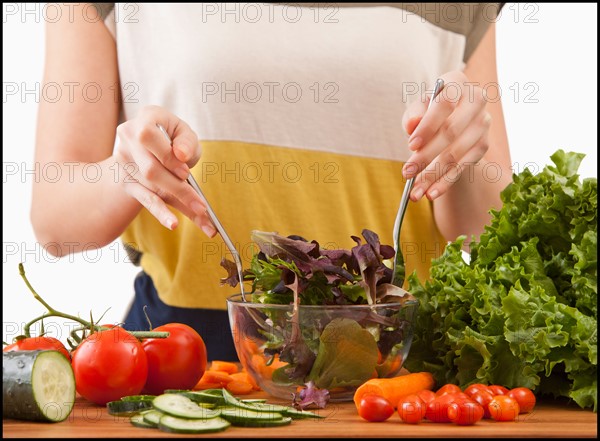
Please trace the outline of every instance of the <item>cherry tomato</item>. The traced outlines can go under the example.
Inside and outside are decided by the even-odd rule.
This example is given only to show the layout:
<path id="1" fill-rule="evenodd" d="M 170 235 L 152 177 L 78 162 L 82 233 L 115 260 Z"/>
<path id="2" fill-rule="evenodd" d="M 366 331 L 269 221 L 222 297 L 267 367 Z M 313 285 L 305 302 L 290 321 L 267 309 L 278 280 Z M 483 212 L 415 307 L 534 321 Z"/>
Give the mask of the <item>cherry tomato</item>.
<path id="1" fill-rule="evenodd" d="M 489 387 L 486 385 L 480 383 L 476 383 L 468 386 L 464 391 L 467 395 L 471 396 L 480 391 L 487 391 L 491 393 Z"/>
<path id="2" fill-rule="evenodd" d="M 443 386 L 434 393 L 437 397 L 441 396 L 445 394 L 453 394 L 462 392 L 462 391 L 459 386 L 458 386 L 454 384 L 446 384 Z"/>
<path id="3" fill-rule="evenodd" d="M 148 364 L 146 355 L 139 340 L 120 327 L 115 327 L 109 330 L 95 332 L 82 341 L 72 354 L 72 366 L 74 372 L 77 392 L 86 399 L 100 405 L 104 405 L 110 401 L 118 400 L 124 396 L 140 394 L 146 381 L 148 370 Z"/>
<path id="4" fill-rule="evenodd" d="M 206 370 L 207 360 L 207 353 L 205 344 L 202 338 L 194 329 L 187 325 L 179 323 L 168 323 L 152 330 L 156 332 L 170 332 L 169 338 L 151 338 L 143 340 L 142 345 L 148 359 L 148 372 L 147 381 L 143 389 L 144 393 L 154 395 L 162 394 L 165 389 L 192 389 L 198 382 Z"/>
<path id="5" fill-rule="evenodd" d="M 456 398 L 454 394 L 448 393 L 436 397 L 436 398 L 427 404 L 426 413 L 426 418 L 433 422 L 446 423 L 451 421 L 448 417 L 448 407 Z"/>
<path id="6" fill-rule="evenodd" d="M 510 390 L 506 395 L 516 400 L 519 405 L 520 413 L 527 413 L 532 411 L 536 403 L 536 397 L 530 389 L 523 387 L 518 387 Z"/>
<path id="7" fill-rule="evenodd" d="M 397 408 L 398 413 L 403 422 L 413 424 L 419 423 L 425 417 L 427 406 L 425 402 L 416 394 L 412 394 L 401 398 L 398 403 Z"/>
<path id="8" fill-rule="evenodd" d="M 394 408 L 387 399 L 378 395 L 370 394 L 365 396 L 361 399 L 358 411 L 359 415 L 364 419 L 371 422 L 381 422 L 387 420 L 394 412 Z"/>
<path id="9" fill-rule="evenodd" d="M 506 395 L 495 395 L 489 404 L 488 407 L 492 418 L 497 421 L 514 421 L 517 417 L 520 411 L 518 402 L 514 399 Z"/>
<path id="10" fill-rule="evenodd" d="M 481 405 L 469 399 L 458 399 L 451 403 L 448 407 L 447 411 L 449 420 L 458 425 L 473 425 L 484 417 L 484 410 Z"/>
<path id="11" fill-rule="evenodd" d="M 436 398 L 436 396 L 434 392 L 430 390 L 426 389 L 425 389 L 415 394 L 426 404 L 427 404 Z"/>
<path id="12" fill-rule="evenodd" d="M 484 411 L 483 419 L 484 418 L 488 419 L 492 417 L 491 416 L 488 406 L 494 397 L 491 392 L 484 390 L 480 390 L 472 395 L 471 398 L 472 400 L 477 402 L 483 407 Z"/>
<path id="13" fill-rule="evenodd" d="M 3 348 L 3 352 L 31 350 L 55 350 L 61 352 L 70 362 L 71 358 L 71 355 L 64 345 L 56 338 L 45 336 L 39 337 L 32 337 L 19 339 L 15 342 Z"/>
<path id="14" fill-rule="evenodd" d="M 506 395 L 509 391 L 510 390 L 505 387 L 500 385 L 490 385 L 488 387 L 492 395 Z"/>

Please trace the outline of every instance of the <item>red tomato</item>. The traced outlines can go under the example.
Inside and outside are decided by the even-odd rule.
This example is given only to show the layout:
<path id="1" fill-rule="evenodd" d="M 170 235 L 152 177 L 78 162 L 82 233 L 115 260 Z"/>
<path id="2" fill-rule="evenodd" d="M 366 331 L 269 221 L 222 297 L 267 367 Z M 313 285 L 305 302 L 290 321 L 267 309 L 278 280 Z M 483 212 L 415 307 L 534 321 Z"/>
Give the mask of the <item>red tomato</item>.
<path id="1" fill-rule="evenodd" d="M 456 400 L 455 394 L 446 393 L 437 397 L 433 400 L 427 404 L 426 413 L 426 418 L 433 422 L 446 423 L 451 421 L 448 417 L 448 408 L 450 404 Z"/>
<path id="2" fill-rule="evenodd" d="M 426 410 L 427 409 L 426 404 L 417 394 L 411 394 L 400 399 L 397 406 L 398 413 L 403 422 L 413 424 L 419 423 L 425 416 Z"/>
<path id="3" fill-rule="evenodd" d="M 430 390 L 426 389 L 425 389 L 415 394 L 426 404 L 427 404 L 436 398 L 436 396 L 434 392 Z"/>
<path id="4" fill-rule="evenodd" d="M 519 405 L 516 400 L 512 398 L 507 395 L 496 395 L 489 404 L 488 407 L 492 418 L 497 421 L 514 421 L 517 417 L 520 412 Z"/>
<path id="5" fill-rule="evenodd" d="M 471 396 L 480 391 L 487 391 L 491 393 L 489 387 L 486 385 L 480 383 L 476 383 L 468 386 L 464 391 L 467 395 Z"/>
<path id="6" fill-rule="evenodd" d="M 458 386 L 454 384 L 446 384 L 443 386 L 435 392 L 435 395 L 439 397 L 445 394 L 453 394 L 462 392 L 462 391 L 459 386 Z"/>
<path id="7" fill-rule="evenodd" d="M 73 353 L 72 365 L 75 377 L 77 392 L 86 399 L 100 405 L 104 405 L 110 401 L 118 400 L 124 396 L 140 394 L 146 380 L 148 372 L 148 365 L 146 355 L 139 340 L 120 327 L 116 327 L 109 330 L 95 332 L 82 341 Z"/>
<path id="8" fill-rule="evenodd" d="M 387 420 L 394 412 L 394 408 L 387 399 L 378 395 L 370 394 L 365 396 L 361 399 L 358 411 L 359 415 L 364 419 L 371 422 L 381 422 Z"/>
<path id="9" fill-rule="evenodd" d="M 506 395 L 516 400 L 519 405 L 520 413 L 527 413 L 532 411 L 536 403 L 536 397 L 530 389 L 523 387 L 519 387 L 510 390 Z"/>
<path id="10" fill-rule="evenodd" d="M 144 393 L 154 395 L 162 394 L 165 389 L 192 389 L 198 382 L 206 370 L 207 360 L 207 353 L 205 344 L 202 338 L 194 329 L 187 325 L 179 323 L 169 323 L 152 330 L 156 332 L 169 332 L 170 336 L 166 338 L 152 338 L 143 340 L 142 345 L 148 359 L 148 374 L 147 381 L 144 387 Z"/>
<path id="11" fill-rule="evenodd" d="M 510 390 L 505 387 L 500 385 L 490 385 L 488 387 L 492 395 L 506 395 L 509 391 Z"/>
<path id="12" fill-rule="evenodd" d="M 31 350 L 55 350 L 61 352 L 70 362 L 71 358 L 71 355 L 64 345 L 56 338 L 45 336 L 33 337 L 20 339 L 13 343 L 3 348 L 4 352 Z"/>
<path id="13" fill-rule="evenodd" d="M 485 390 L 481 390 L 471 396 L 472 400 L 478 403 L 483 407 L 484 411 L 483 419 L 484 418 L 488 419 L 492 417 L 491 416 L 488 406 L 492 400 L 494 396 L 489 392 Z"/>
<path id="14" fill-rule="evenodd" d="M 484 414 L 484 410 L 481 405 L 469 399 L 459 399 L 450 404 L 447 411 L 449 419 L 456 424 L 461 425 L 470 425 L 474 424 L 483 418 Z"/>

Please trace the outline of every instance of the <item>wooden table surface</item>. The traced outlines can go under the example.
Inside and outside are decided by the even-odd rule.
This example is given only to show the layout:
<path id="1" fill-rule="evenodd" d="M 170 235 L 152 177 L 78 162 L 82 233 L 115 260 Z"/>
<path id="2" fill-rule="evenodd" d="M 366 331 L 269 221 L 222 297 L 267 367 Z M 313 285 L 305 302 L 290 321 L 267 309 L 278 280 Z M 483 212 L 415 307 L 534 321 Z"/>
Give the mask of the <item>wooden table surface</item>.
<path id="1" fill-rule="evenodd" d="M 357 437 L 388 438 L 429 437 L 568 437 L 597 437 L 597 415 L 590 410 L 582 410 L 576 404 L 563 401 L 546 400 L 538 403 L 532 413 L 520 415 L 517 422 L 497 422 L 490 420 L 483 420 L 472 426 L 464 426 L 426 422 L 417 425 L 403 424 L 396 413 L 384 423 L 371 423 L 361 419 L 358 415 L 353 403 L 330 403 L 327 408 L 314 411 L 326 417 L 322 419 L 294 420 L 289 426 L 268 428 L 241 428 L 232 426 L 223 432 L 203 435 L 178 435 L 162 432 L 157 429 L 145 429 L 132 426 L 127 418 L 108 415 L 105 407 L 97 406 L 78 398 L 75 407 L 67 420 L 59 423 L 38 423 L 4 419 L 3 424 L 3 438 L 21 437 L 34 438 L 87 438 L 198 437 L 258 437 L 262 438 L 273 437 L 335 437 L 340 438 Z M 269 398 L 269 402 L 289 405 L 291 403 L 269 397 L 261 392 L 245 397 L 260 398 Z"/>

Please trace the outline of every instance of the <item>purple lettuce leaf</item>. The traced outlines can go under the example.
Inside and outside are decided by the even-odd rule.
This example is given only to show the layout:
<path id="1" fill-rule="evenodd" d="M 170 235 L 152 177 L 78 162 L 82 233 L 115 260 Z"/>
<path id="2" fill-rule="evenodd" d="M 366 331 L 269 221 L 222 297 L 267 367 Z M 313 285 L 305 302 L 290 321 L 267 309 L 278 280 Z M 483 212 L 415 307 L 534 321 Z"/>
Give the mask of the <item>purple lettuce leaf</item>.
<path id="1" fill-rule="evenodd" d="M 293 407 L 300 410 L 304 410 L 311 407 L 321 408 L 325 408 L 325 407 L 329 401 L 330 395 L 329 391 L 326 389 L 320 389 L 316 387 L 313 381 L 309 381 L 298 393 L 294 393 L 292 400 Z"/>

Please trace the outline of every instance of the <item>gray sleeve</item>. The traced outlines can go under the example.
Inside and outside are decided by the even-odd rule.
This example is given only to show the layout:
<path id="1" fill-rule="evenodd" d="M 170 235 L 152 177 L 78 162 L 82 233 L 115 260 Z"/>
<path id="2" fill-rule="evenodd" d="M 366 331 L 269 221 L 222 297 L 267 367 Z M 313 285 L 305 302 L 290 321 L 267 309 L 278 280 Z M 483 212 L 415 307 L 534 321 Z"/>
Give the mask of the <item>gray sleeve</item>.
<path id="1" fill-rule="evenodd" d="M 108 15 L 114 8 L 115 3 L 92 3 L 96 8 L 103 21 L 105 20 Z"/>
<path id="2" fill-rule="evenodd" d="M 505 3 L 479 3 L 475 10 L 473 20 L 469 31 L 466 35 L 466 45 L 463 60 L 466 63 L 475 50 L 489 27 L 493 23 L 495 23 L 504 4 Z"/>

